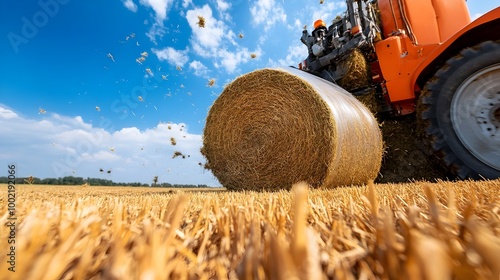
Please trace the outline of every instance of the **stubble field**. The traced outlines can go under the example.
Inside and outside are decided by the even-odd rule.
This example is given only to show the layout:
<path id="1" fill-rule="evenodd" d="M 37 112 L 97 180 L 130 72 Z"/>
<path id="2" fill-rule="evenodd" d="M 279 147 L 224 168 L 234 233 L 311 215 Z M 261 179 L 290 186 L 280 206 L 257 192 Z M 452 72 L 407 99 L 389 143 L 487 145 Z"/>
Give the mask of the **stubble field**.
<path id="1" fill-rule="evenodd" d="M 173 190 L 153 188 L 16 185 L 15 272 L 9 271 L 9 231 L 6 226 L 10 215 L 7 204 L 7 185 L 0 185 L 0 218 L 2 226 L 0 237 L 0 279 L 453 279 L 500 279 L 500 180 L 481 182 L 464 181 L 456 182 L 419 182 L 400 184 L 373 184 L 333 189 L 310 189 L 306 184 L 296 184 L 291 191 L 265 192 L 231 192 L 223 190 Z"/>

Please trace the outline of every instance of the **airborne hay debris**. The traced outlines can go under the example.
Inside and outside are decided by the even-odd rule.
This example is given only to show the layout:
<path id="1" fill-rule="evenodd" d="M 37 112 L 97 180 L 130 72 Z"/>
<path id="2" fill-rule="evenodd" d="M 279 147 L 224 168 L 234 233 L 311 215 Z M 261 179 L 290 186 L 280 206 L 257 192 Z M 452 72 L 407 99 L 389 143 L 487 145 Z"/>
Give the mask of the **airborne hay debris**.
<path id="1" fill-rule="evenodd" d="M 24 182 L 30 184 L 28 185 L 32 185 L 34 181 L 34 180 L 33 176 L 30 176 L 26 179 L 24 179 Z"/>
<path id="2" fill-rule="evenodd" d="M 212 106 L 208 115 L 203 137 L 204 145 L 202 151 L 207 160 L 206 168 L 210 169 L 224 187 L 234 190 L 244 189 L 263 190 L 289 188 L 296 182 L 304 181 L 315 187 L 322 185 L 326 187 L 363 183 L 377 176 L 382 158 L 382 139 L 378 125 L 372 114 L 358 101 L 344 90 L 297 70 L 289 69 L 263 69 L 241 76 L 227 86 Z"/>
<path id="3" fill-rule="evenodd" d="M 197 24 L 200 28 L 204 28 L 205 26 L 205 18 L 202 16 L 198 16 L 198 20 Z"/>
<path id="4" fill-rule="evenodd" d="M 172 157 L 172 159 L 176 158 L 176 157 L 180 156 L 184 158 L 186 157 L 179 151 L 175 151 Z"/>

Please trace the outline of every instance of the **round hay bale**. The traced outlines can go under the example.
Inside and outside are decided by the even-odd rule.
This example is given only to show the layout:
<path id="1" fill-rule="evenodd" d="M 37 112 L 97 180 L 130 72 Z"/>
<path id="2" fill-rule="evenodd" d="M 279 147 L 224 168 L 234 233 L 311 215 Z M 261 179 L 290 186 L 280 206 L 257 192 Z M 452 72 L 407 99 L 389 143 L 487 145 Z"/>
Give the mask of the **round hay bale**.
<path id="1" fill-rule="evenodd" d="M 223 186 L 230 190 L 265 190 L 288 189 L 296 182 L 305 181 L 314 186 L 332 187 L 341 185 L 360 184 L 376 178 L 380 168 L 383 148 L 381 134 L 376 120 L 366 107 L 343 89 L 322 79 L 293 68 L 284 69 L 262 69 L 241 76 L 228 85 L 210 108 L 203 135 L 203 145 L 202 152 L 207 159 L 206 168 L 211 170 Z"/>
<path id="2" fill-rule="evenodd" d="M 338 68 L 343 69 L 344 73 L 341 79 L 337 81 L 338 85 L 345 89 L 349 91 L 353 91 L 358 89 L 363 88 L 369 85 L 370 77 L 370 68 L 368 63 L 362 52 L 358 49 L 354 49 L 350 54 L 345 57 L 345 58 L 338 62 Z"/>

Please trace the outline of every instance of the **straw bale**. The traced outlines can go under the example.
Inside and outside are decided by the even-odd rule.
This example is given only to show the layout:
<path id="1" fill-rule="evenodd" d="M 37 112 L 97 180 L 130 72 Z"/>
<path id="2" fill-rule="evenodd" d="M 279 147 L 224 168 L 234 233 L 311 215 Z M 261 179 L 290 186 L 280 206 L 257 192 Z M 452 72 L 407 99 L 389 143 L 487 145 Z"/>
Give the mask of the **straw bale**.
<path id="1" fill-rule="evenodd" d="M 204 131 L 202 152 L 207 159 L 206 168 L 210 169 L 224 187 L 233 190 L 240 190 L 244 189 L 257 190 L 289 189 L 293 183 L 304 181 L 315 187 L 320 186 L 328 187 L 364 183 L 378 176 L 382 158 L 382 138 L 377 122 L 369 110 L 345 90 L 322 79 L 293 68 L 258 70 L 239 77 L 227 86 L 210 109 Z"/>
<path id="2" fill-rule="evenodd" d="M 354 49 L 347 57 L 342 60 L 338 62 L 338 68 L 343 69 L 345 72 L 342 79 L 337 82 L 341 87 L 349 91 L 351 91 L 362 88 L 368 86 L 370 79 L 370 69 L 365 57 L 359 49 Z"/>

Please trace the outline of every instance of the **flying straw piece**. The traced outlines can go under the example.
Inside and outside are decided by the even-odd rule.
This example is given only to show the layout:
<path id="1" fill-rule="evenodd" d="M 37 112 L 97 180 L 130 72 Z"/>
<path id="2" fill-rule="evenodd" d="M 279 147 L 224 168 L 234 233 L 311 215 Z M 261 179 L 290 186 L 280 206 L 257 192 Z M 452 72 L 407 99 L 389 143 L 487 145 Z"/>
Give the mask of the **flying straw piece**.
<path id="1" fill-rule="evenodd" d="M 148 52 L 145 51 L 141 53 L 141 56 L 144 57 L 148 57 Z"/>
<path id="2" fill-rule="evenodd" d="M 210 87 L 214 86 L 215 82 L 215 79 L 210 79 L 208 83 L 209 88 Z"/>
<path id="3" fill-rule="evenodd" d="M 30 185 L 32 185 L 34 181 L 34 180 L 33 176 L 30 176 L 26 179 L 23 180 Z"/>
<path id="4" fill-rule="evenodd" d="M 152 73 L 151 69 L 147 68 L 145 70 L 149 75 L 154 76 L 153 71 Z"/>
<path id="5" fill-rule="evenodd" d="M 100 111 L 100 107 L 98 106 L 95 107 L 96 111 L 100 112 L 98 111 Z"/>
<path id="6" fill-rule="evenodd" d="M 141 102 L 143 102 L 144 101 L 142 96 L 138 96 L 138 100 Z"/>
<path id="7" fill-rule="evenodd" d="M 39 108 L 39 113 L 37 114 L 45 114 L 46 112 L 46 110 L 40 107 Z"/>
<path id="8" fill-rule="evenodd" d="M 178 71 L 182 71 L 182 68 L 180 66 L 176 66 L 176 68 Z"/>
<path id="9" fill-rule="evenodd" d="M 115 152 L 115 148 L 114 147 L 110 147 L 109 149 L 111 152 Z"/>
<path id="10" fill-rule="evenodd" d="M 255 59 L 257 56 L 257 54 L 253 53 L 250 54 L 250 55 L 252 59 Z"/>
<path id="11" fill-rule="evenodd" d="M 113 55 L 110 53 L 108 53 L 107 56 L 109 58 L 114 62 L 115 62 Z"/>
<path id="12" fill-rule="evenodd" d="M 205 26 L 205 18 L 202 16 L 198 16 L 198 21 L 197 23 L 200 28 L 204 28 Z"/>
<path id="13" fill-rule="evenodd" d="M 168 78 L 168 75 L 162 75 L 162 79 L 165 80 L 169 79 Z"/>
<path id="14" fill-rule="evenodd" d="M 179 156 L 184 156 L 181 152 L 177 151 L 175 151 L 172 158 L 175 158 Z"/>
<path id="15" fill-rule="evenodd" d="M 241 33 L 238 35 L 240 39 L 241 39 L 245 36 Z"/>

